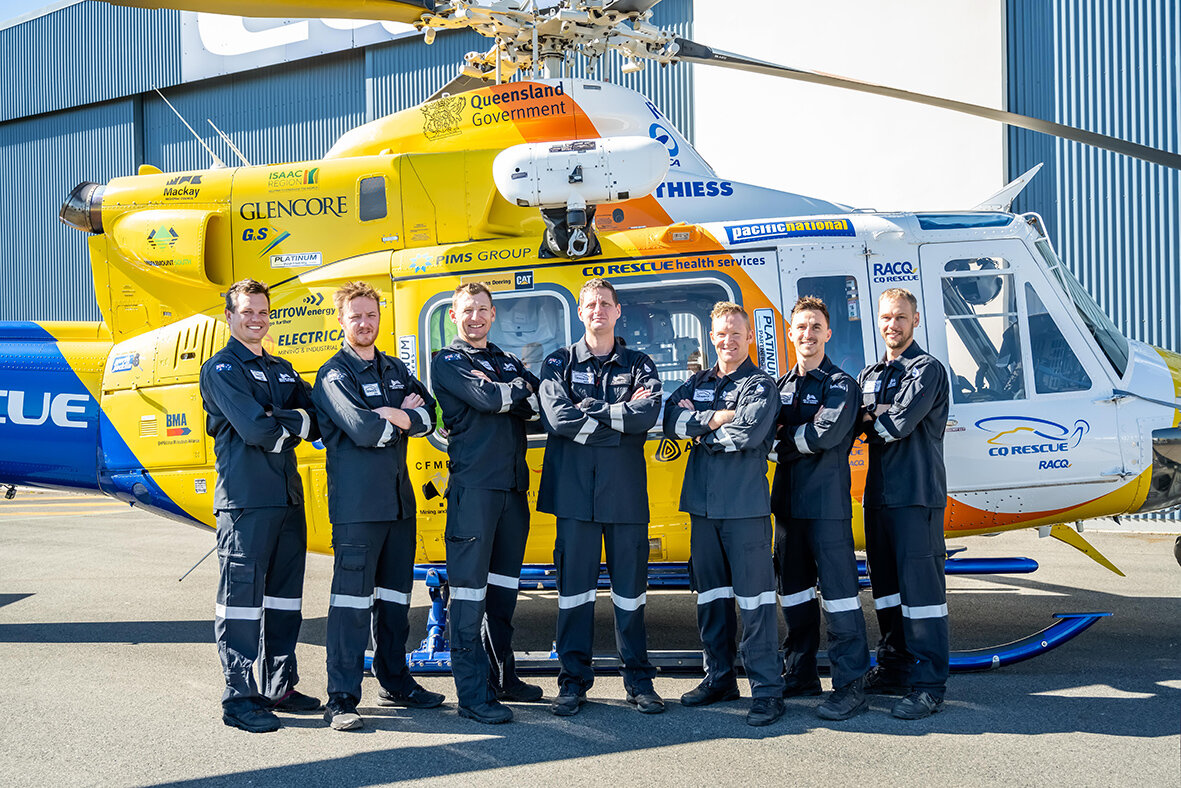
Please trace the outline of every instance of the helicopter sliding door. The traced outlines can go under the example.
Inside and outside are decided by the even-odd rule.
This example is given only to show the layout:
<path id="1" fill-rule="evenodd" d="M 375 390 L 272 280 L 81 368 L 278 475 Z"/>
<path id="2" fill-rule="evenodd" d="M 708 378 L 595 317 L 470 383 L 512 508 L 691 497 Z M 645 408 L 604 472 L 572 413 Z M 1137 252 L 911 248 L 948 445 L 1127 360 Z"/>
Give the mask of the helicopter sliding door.
<path id="1" fill-rule="evenodd" d="M 1116 488 L 1122 481 L 1122 464 L 1115 405 L 1100 402 L 1111 397 L 1111 384 L 1075 327 L 1065 317 L 1024 245 L 1016 239 L 966 243 L 924 244 L 920 252 L 928 308 L 930 349 L 948 364 L 951 384 L 951 401 L 945 445 L 949 490 L 959 501 L 988 512 L 1050 512 L 1082 504 Z M 1045 488 L 1034 496 L 1013 497 L 1012 489 Z"/>

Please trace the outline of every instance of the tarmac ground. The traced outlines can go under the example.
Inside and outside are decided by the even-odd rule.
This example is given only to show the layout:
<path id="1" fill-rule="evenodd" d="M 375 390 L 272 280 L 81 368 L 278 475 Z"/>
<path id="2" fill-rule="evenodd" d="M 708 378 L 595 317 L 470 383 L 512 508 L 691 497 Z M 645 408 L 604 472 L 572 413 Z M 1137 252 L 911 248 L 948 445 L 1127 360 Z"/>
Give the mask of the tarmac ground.
<path id="1" fill-rule="evenodd" d="M 0 782 L 15 785 L 300 785 L 365 786 L 397 783 L 503 785 L 768 785 L 1180 785 L 1181 773 L 1181 570 L 1173 556 L 1174 533 L 1152 533 L 1158 523 L 1142 522 L 1084 534 L 1128 575 L 1119 578 L 1066 545 L 1027 530 L 960 542 L 972 556 L 1029 556 L 1042 565 L 1034 575 L 948 578 L 952 644 L 957 650 L 1008 642 L 1046 627 L 1055 612 L 1112 611 L 1075 640 L 1041 657 L 999 670 L 952 676 L 943 713 L 909 723 L 889 716 L 890 698 L 875 699 L 869 712 L 844 723 L 824 723 L 811 711 L 821 698 L 790 699 L 784 719 L 761 730 L 745 725 L 746 699 L 702 709 L 683 708 L 677 701 L 699 678 L 661 674 L 655 685 L 669 703 L 666 715 L 645 717 L 626 704 L 619 676 L 600 675 L 582 712 L 574 718 L 554 718 L 542 704 L 517 704 L 511 725 L 486 726 L 458 717 L 450 676 L 424 677 L 421 683 L 449 696 L 443 709 L 420 711 L 377 707 L 375 680 L 367 678 L 360 710 L 368 724 L 362 732 L 331 732 L 318 714 L 284 715 L 282 731 L 251 735 L 223 726 L 220 717 L 221 674 L 211 633 L 217 563 L 210 557 L 182 582 L 176 580 L 213 546 L 213 533 L 174 523 L 109 500 L 26 492 L 0 505 Z M 304 596 L 304 622 L 299 649 L 301 690 L 324 697 L 325 627 L 332 559 L 310 554 Z M 649 643 L 652 649 L 698 649 L 694 598 L 689 592 L 654 590 L 648 596 Z M 516 618 L 518 651 L 547 651 L 557 617 L 555 592 L 522 592 Z M 614 647 L 609 598 L 600 593 L 596 611 L 596 650 L 609 653 Z M 423 636 L 429 602 L 425 589 L 415 588 L 410 646 Z M 863 596 L 872 641 L 877 636 L 868 591 Z M 549 697 L 556 693 L 555 676 L 537 677 Z"/>

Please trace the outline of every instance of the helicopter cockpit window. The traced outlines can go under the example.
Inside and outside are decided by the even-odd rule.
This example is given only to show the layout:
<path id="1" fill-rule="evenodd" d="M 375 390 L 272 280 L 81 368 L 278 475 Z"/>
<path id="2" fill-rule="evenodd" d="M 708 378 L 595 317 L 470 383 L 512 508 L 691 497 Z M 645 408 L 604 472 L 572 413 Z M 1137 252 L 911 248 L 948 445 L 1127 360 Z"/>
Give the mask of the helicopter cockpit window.
<path id="1" fill-rule="evenodd" d="M 1040 298 L 1028 282 L 1025 287 L 1035 391 L 1040 394 L 1082 391 L 1091 389 L 1091 380 Z"/>
<path id="2" fill-rule="evenodd" d="M 956 403 L 1005 401 L 1025 398 L 1021 343 L 1013 275 L 1004 271 L 1008 263 L 998 258 L 980 258 L 968 260 L 952 260 L 946 266 L 942 285 L 945 315 L 947 320 L 947 343 L 953 381 L 953 396 Z"/>
<path id="3" fill-rule="evenodd" d="M 719 283 L 674 281 L 667 284 L 636 286 L 617 286 L 623 313 L 616 326 L 616 334 L 626 342 L 627 346 L 644 352 L 653 360 L 667 396 L 697 371 L 713 366 L 716 360 L 709 337 L 711 309 L 718 301 L 733 300 L 733 295 Z"/>
<path id="4" fill-rule="evenodd" d="M 1117 373 L 1122 377 L 1125 373 L 1129 359 L 1129 347 L 1128 342 L 1111 320 L 1058 257 L 1048 242 L 1040 239 L 1036 245 L 1048 267 L 1066 294 L 1072 301 L 1081 320 Z"/>
<path id="5" fill-rule="evenodd" d="M 825 348 L 826 356 L 841 369 L 855 376 L 865 364 L 865 354 L 861 318 L 859 293 L 856 278 L 852 276 L 834 275 L 830 276 L 801 278 L 797 285 L 799 296 L 818 296 L 829 310 L 832 335 Z"/>
<path id="6" fill-rule="evenodd" d="M 565 302 L 555 295 L 541 292 L 526 294 L 494 294 L 496 318 L 489 333 L 489 340 L 507 352 L 517 355 L 534 374 L 539 374 L 542 362 L 549 353 L 569 343 L 568 332 L 569 319 Z M 428 318 L 429 345 L 432 356 L 456 338 L 456 327 L 448 317 L 449 299 L 438 304 L 431 312 Z"/>
<path id="7" fill-rule="evenodd" d="M 387 214 L 386 187 L 384 176 L 373 176 L 362 178 L 359 183 L 359 218 L 362 222 L 385 218 Z"/>

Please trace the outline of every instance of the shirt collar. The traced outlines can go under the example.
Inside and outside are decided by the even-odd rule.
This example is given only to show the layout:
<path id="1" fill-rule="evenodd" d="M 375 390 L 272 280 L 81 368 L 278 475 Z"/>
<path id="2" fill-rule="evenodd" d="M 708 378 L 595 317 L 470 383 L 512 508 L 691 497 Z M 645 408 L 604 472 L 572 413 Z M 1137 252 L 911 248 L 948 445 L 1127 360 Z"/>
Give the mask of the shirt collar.
<path id="1" fill-rule="evenodd" d="M 463 339 L 456 337 L 450 345 L 450 349 L 466 353 L 470 355 L 486 352 L 494 354 L 502 354 L 501 349 L 493 343 L 489 341 L 484 349 L 475 347 Z"/>
<path id="2" fill-rule="evenodd" d="M 897 362 L 903 359 L 913 359 L 926 354 L 917 341 L 912 342 L 901 355 L 900 359 L 896 359 Z M 884 352 L 880 362 L 884 364 L 893 363 L 888 361 Z"/>
<path id="3" fill-rule="evenodd" d="M 353 347 L 346 341 L 342 343 L 342 356 L 350 367 L 355 372 L 361 372 L 371 367 L 376 367 L 379 372 L 384 372 L 385 360 L 383 353 L 375 348 L 375 355 L 373 361 L 362 359 Z"/>
<path id="4" fill-rule="evenodd" d="M 756 368 L 749 355 L 742 363 L 738 369 L 726 376 L 720 375 L 717 365 L 710 369 L 706 376 L 707 379 L 721 379 L 725 377 L 732 379 L 737 379 L 749 375 L 751 371 Z"/>
<path id="5" fill-rule="evenodd" d="M 573 345 L 573 352 L 575 359 L 578 363 L 584 363 L 594 356 L 587 345 L 585 335 Z M 606 358 L 605 363 L 614 361 L 618 363 L 619 340 L 616 337 L 611 351 Z"/>
<path id="6" fill-rule="evenodd" d="M 789 380 L 801 377 L 810 377 L 820 381 L 827 379 L 836 368 L 825 353 L 819 366 L 810 370 L 802 376 L 799 375 L 797 365 L 793 365 L 789 371 L 788 376 Z"/>
<path id="7" fill-rule="evenodd" d="M 227 344 L 227 347 L 233 355 L 242 361 L 261 361 L 267 358 L 269 355 L 264 348 L 261 356 L 257 355 L 246 346 L 239 340 L 231 335 Z"/>

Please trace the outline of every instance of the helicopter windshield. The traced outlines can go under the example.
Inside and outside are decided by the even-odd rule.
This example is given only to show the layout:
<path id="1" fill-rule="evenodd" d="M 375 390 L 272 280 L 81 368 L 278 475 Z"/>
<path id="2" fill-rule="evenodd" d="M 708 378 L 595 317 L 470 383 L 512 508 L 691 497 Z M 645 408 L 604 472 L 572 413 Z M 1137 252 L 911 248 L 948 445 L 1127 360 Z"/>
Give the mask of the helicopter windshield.
<path id="1" fill-rule="evenodd" d="M 1038 240 L 1036 245 L 1048 267 L 1072 302 L 1084 324 L 1094 338 L 1106 357 L 1121 378 L 1125 373 L 1129 358 L 1129 348 L 1128 341 L 1054 252 L 1048 241 Z"/>

